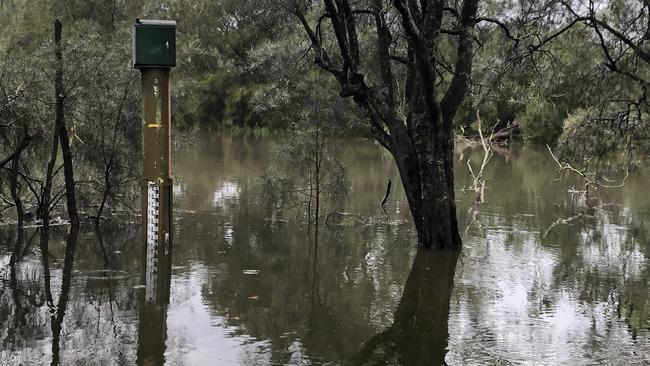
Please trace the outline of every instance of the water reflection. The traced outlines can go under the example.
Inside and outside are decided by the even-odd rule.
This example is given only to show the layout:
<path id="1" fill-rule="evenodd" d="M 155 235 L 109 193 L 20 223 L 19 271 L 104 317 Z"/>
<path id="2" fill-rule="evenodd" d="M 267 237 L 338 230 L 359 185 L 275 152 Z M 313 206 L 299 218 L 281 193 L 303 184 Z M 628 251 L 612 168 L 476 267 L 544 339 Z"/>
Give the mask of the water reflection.
<path id="1" fill-rule="evenodd" d="M 40 299 L 34 296 L 30 291 L 26 291 L 18 285 L 18 278 L 20 275 L 18 272 L 17 264 L 22 258 L 33 242 L 34 235 L 30 235 L 29 242 L 25 243 L 26 229 L 17 230 L 17 237 L 9 260 L 8 267 L 10 274 L 9 287 L 12 293 L 14 310 L 13 321 L 9 326 L 6 336 L 2 343 L 4 348 L 13 348 L 22 344 L 22 336 L 21 332 L 24 332 L 27 325 L 27 317 L 29 313 L 34 307 L 39 306 Z M 8 241 L 13 243 L 13 240 Z"/>
<path id="2" fill-rule="evenodd" d="M 139 293 L 138 300 L 139 315 L 138 320 L 138 335 L 137 364 L 146 366 L 161 365 L 165 364 L 165 357 L 167 334 L 167 313 L 170 295 L 172 250 L 162 250 L 155 253 L 157 261 L 149 261 L 146 255 L 153 255 L 144 249 L 143 254 L 144 259 L 141 274 L 141 286 L 144 290 Z M 155 277 L 149 276 L 147 272 L 147 262 L 155 263 L 155 268 L 148 270 L 153 270 Z"/>
<path id="3" fill-rule="evenodd" d="M 458 252 L 419 249 L 417 253 L 407 279 L 402 296 L 394 316 L 392 325 L 366 342 L 362 348 L 347 364 L 351 365 L 444 365 L 448 342 L 448 319 L 453 283 L 458 256 Z"/>
<path id="4" fill-rule="evenodd" d="M 119 255 L 114 253 L 128 248 L 129 228 L 109 235 L 111 245 L 99 245 L 90 235 L 73 231 L 69 233 L 54 228 L 49 230 L 41 229 L 31 229 L 15 232 L 20 234 L 17 240 L 0 236 L 0 263 L 4 264 L 5 249 L 11 249 L 7 268 L 0 267 L 1 281 L 0 286 L 0 321 L 2 328 L 0 335 L 0 364 L 95 364 L 94 359 L 115 360 L 122 363 L 136 358 L 128 356 L 129 333 L 128 322 L 123 320 L 136 305 L 129 300 L 132 286 L 128 284 L 129 277 L 123 269 L 128 269 L 130 265 L 118 259 Z M 5 247 L 5 243 L 12 243 L 10 248 Z"/>
<path id="5" fill-rule="evenodd" d="M 47 254 L 49 249 L 49 229 L 45 228 L 41 230 L 41 247 L 42 253 L 45 253 L 43 262 L 46 288 L 47 303 L 50 308 L 51 317 L 50 321 L 52 333 L 52 358 L 51 365 L 58 365 L 60 361 L 60 337 L 64 318 L 68 304 L 74 262 L 74 258 L 79 232 L 79 227 L 72 227 L 67 236 L 61 286 L 58 302 L 54 306 L 54 301 L 52 296 L 49 263 Z"/>
<path id="6" fill-rule="evenodd" d="M 265 167 L 272 164 L 268 157 L 275 140 L 235 136 L 211 136 L 176 153 L 174 259 L 169 271 L 158 281 L 149 302 L 142 270 L 145 259 L 138 226 L 121 224 L 78 234 L 77 244 L 70 247 L 68 233 L 53 229 L 47 237 L 37 230 L 0 229 L 0 364 L 51 363 L 89 365 L 101 364 L 240 365 L 442 364 L 459 365 L 484 364 L 650 364 L 650 197 L 647 193 L 648 176 L 637 172 L 622 190 L 598 191 L 597 200 L 588 202 L 565 191 L 576 183 L 556 181 L 553 162 L 533 150 L 512 151 L 507 159 L 496 155 L 487 173 L 488 185 L 479 216 L 481 226 L 472 223 L 463 237 L 465 245 L 459 258 L 436 256 L 414 249 L 415 234 L 407 221 L 408 211 L 393 162 L 376 146 L 356 142 L 349 144 L 347 167 L 354 180 L 347 212 L 370 218 L 362 224 L 333 222 L 321 227 L 317 251 L 302 221 L 285 214 L 286 221 L 274 220 L 266 201 L 260 196 L 256 180 Z M 473 195 L 457 194 L 460 225 L 468 226 Z M 380 205 L 387 177 L 394 183 L 387 209 L 392 220 L 387 222 Z M 457 164 L 457 187 L 470 184 L 464 164 Z"/>

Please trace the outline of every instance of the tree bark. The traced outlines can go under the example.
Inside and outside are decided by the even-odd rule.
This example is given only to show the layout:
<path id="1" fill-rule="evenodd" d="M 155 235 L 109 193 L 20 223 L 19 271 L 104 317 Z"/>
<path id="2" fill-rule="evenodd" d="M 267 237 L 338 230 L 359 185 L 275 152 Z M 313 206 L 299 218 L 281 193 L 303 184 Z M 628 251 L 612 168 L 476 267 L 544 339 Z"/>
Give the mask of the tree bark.
<path id="1" fill-rule="evenodd" d="M 18 180 L 19 158 L 19 154 L 17 154 L 14 159 L 12 163 L 11 173 L 10 186 L 11 195 L 15 205 L 17 215 L 18 223 L 18 228 L 22 227 L 24 223 L 25 213 L 20 194 L 18 191 Z"/>
<path id="2" fill-rule="evenodd" d="M 462 242 L 458 230 L 455 199 L 453 171 L 453 141 L 451 131 L 444 136 L 418 136 L 417 144 L 405 144 L 396 149 L 393 155 L 397 163 L 412 217 L 418 234 L 419 244 L 425 247 L 460 250 L 462 246 Z"/>
<path id="3" fill-rule="evenodd" d="M 55 98 L 56 102 L 55 119 L 55 127 L 58 132 L 64 167 L 64 173 L 66 192 L 66 200 L 69 219 L 73 227 L 78 227 L 80 223 L 76 205 L 76 198 L 72 156 L 68 131 L 65 122 L 65 89 L 63 81 L 63 62 L 61 41 L 62 25 L 58 18 L 55 22 L 55 59 L 56 63 L 55 84 Z"/>
<path id="4" fill-rule="evenodd" d="M 381 0 L 373 1 L 371 10 L 353 11 L 348 0 L 324 0 L 326 15 L 321 18 L 315 32 L 300 7 L 295 12 L 312 43 L 315 54 L 315 64 L 333 75 L 341 86 L 340 97 L 351 97 L 367 117 L 375 139 L 392 154 L 398 167 L 421 246 L 445 249 L 460 250 L 462 245 L 457 223 L 453 171 L 453 120 L 459 106 L 467 93 L 472 66 L 474 30 L 478 0 L 465 0 L 458 15 L 457 55 L 452 78 L 443 98 L 439 100 L 437 86 L 438 62 L 437 54 L 445 4 L 444 0 L 413 1 L 409 0 L 393 0 L 394 9 L 387 9 Z M 370 15 L 375 19 L 377 65 L 381 82 L 376 86 L 368 85 L 361 70 L 360 51 L 355 16 Z M 396 26 L 390 22 L 388 12 L 397 9 L 408 44 L 408 57 L 391 56 L 392 31 Z M 321 40 L 322 27 L 321 20 L 329 18 L 339 50 L 340 65 L 329 56 Z M 396 82 L 392 63 L 397 57 L 407 67 L 406 78 L 401 84 Z M 404 85 L 404 111 L 398 111 L 396 85 Z"/>

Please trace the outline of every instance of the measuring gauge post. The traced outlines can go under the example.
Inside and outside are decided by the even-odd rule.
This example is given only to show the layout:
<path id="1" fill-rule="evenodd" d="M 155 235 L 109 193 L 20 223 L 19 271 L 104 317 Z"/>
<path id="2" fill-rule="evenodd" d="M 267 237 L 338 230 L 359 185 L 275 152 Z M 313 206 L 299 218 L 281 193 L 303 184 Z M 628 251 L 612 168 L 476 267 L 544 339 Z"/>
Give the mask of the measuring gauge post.
<path id="1" fill-rule="evenodd" d="M 172 224 L 172 194 L 171 135 L 171 69 L 176 63 L 176 22 L 171 20 L 143 20 L 137 19 L 133 27 L 133 67 L 141 71 L 142 105 L 141 119 L 142 139 L 142 169 L 143 173 L 141 190 L 143 261 L 143 280 L 145 287 L 145 296 L 148 301 L 167 301 L 169 290 L 173 231 Z"/>

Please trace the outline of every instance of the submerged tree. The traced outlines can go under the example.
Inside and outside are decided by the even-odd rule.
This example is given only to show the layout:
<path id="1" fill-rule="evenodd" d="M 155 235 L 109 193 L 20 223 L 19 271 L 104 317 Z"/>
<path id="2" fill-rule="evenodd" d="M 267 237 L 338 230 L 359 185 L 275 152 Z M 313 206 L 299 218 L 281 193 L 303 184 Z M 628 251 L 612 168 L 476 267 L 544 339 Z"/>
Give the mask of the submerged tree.
<path id="1" fill-rule="evenodd" d="M 24 205 L 25 219 L 39 218 L 44 226 L 50 225 L 50 218 L 62 212 L 61 206 L 67 207 L 72 224 L 80 221 L 83 212 L 96 207 L 97 217 L 123 207 L 132 208 L 131 200 L 137 169 L 137 154 L 139 143 L 138 125 L 124 122 L 133 119 L 139 109 L 137 89 L 131 85 L 136 81 L 127 65 L 131 58 L 131 45 L 122 41 L 130 36 L 131 21 L 108 34 L 102 34 L 97 23 L 63 19 L 67 25 L 65 36 L 60 21 L 55 23 L 55 38 L 51 40 L 51 18 L 41 15 L 48 23 L 26 33 L 32 36 L 29 41 L 16 34 L 0 42 L 0 140 L 0 212 L 16 207 L 17 216 L 21 216 L 15 201 L 18 197 Z M 14 158 L 17 147 L 21 147 L 20 164 Z M 27 147 L 20 143 L 27 134 L 31 143 Z M 16 194 L 10 194 L 13 181 L 16 188 Z"/>
<path id="2" fill-rule="evenodd" d="M 297 117 L 296 121 L 292 124 L 291 135 L 277 150 L 276 159 L 280 161 L 286 172 L 267 172 L 263 178 L 264 184 L 264 191 L 270 202 L 273 215 L 292 202 L 297 202 L 302 209 L 297 213 L 304 212 L 307 219 L 308 231 L 314 230 L 315 237 L 317 237 L 325 202 L 330 208 L 337 210 L 341 208 L 349 190 L 350 182 L 346 170 L 339 157 L 339 151 L 336 144 L 336 139 L 341 137 L 343 131 L 340 127 L 325 124 L 318 111 L 308 111 Z"/>
<path id="3" fill-rule="evenodd" d="M 315 64 L 330 73 L 340 84 L 340 97 L 351 98 L 366 115 L 375 139 L 393 155 L 398 167 L 421 246 L 460 250 L 461 244 L 456 213 L 453 170 L 453 119 L 468 90 L 473 56 L 474 31 L 478 0 L 465 0 L 460 9 L 446 8 L 446 1 L 414 1 L 396 0 L 390 5 L 381 0 L 365 1 L 353 4 L 346 0 L 324 0 L 324 9 L 313 9 L 314 4 L 300 1 L 290 3 L 287 8 L 297 16 L 312 44 Z M 448 41 L 456 43 L 456 60 L 453 66 L 445 63 L 441 48 L 442 43 Z M 445 79 L 440 72 L 453 68 L 445 93 L 441 87 Z M 454 30 L 442 28 L 454 17 Z M 443 33 L 452 33 L 454 37 L 444 37 Z M 333 43 L 337 45 L 338 51 L 332 50 Z M 314 13 L 318 13 L 314 20 L 309 19 Z"/>

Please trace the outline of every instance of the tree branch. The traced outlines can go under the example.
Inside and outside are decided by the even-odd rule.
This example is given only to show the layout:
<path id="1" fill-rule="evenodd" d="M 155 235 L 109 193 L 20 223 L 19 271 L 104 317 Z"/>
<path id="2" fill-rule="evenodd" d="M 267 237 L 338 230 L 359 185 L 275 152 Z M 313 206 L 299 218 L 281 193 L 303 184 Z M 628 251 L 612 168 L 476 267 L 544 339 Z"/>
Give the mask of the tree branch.
<path id="1" fill-rule="evenodd" d="M 462 7 L 459 31 L 459 35 L 457 53 L 457 57 L 454 76 L 446 93 L 441 103 L 443 118 L 446 127 L 451 128 L 452 118 L 463 99 L 469 88 L 469 82 L 472 68 L 474 28 L 476 20 L 476 16 L 478 5 L 478 0 L 465 0 Z"/>

